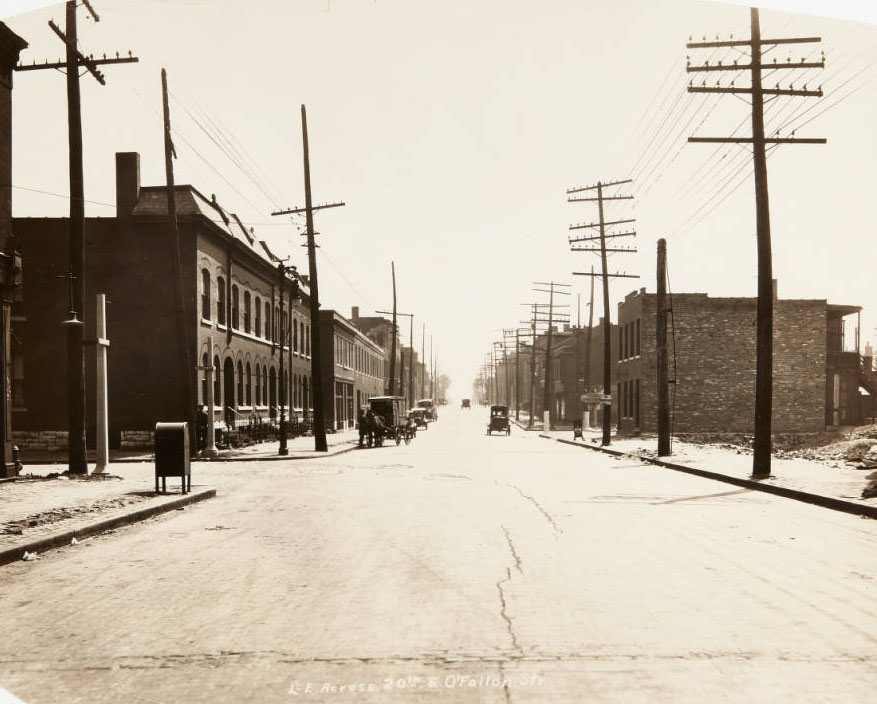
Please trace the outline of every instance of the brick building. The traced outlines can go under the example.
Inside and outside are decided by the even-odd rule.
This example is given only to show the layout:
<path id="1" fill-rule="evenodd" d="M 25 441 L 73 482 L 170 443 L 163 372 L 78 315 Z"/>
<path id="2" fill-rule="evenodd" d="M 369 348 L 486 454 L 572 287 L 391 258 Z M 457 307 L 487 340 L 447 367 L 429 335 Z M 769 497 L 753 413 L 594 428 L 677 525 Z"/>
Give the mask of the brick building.
<path id="1" fill-rule="evenodd" d="M 12 461 L 13 406 L 21 403 L 20 395 L 23 360 L 21 346 L 12 344 L 11 319 L 20 314 L 21 290 L 19 285 L 21 272 L 21 261 L 13 233 L 11 206 L 12 200 L 12 180 L 11 157 L 13 67 L 17 64 L 20 51 L 27 46 L 27 42 L 10 30 L 4 23 L 0 22 L 0 295 L 0 363 L 0 374 L 5 392 L 0 399 L 0 477 L 13 475 L 18 472 Z"/>
<path id="2" fill-rule="evenodd" d="M 94 309 L 96 293 L 107 293 L 107 334 L 111 342 L 108 365 L 110 446 L 149 444 L 155 421 L 185 420 L 187 406 L 207 403 L 206 372 L 196 367 L 207 365 L 209 340 L 214 348 L 214 423 L 221 425 L 276 419 L 280 392 L 297 407 L 309 408 L 311 398 L 309 293 L 306 280 L 302 280 L 298 299 L 290 308 L 291 278 L 286 276 L 282 320 L 280 313 L 280 277 L 277 257 L 234 215 L 188 184 L 175 187 L 181 249 L 183 304 L 188 346 L 180 341 L 173 278 L 174 236 L 167 217 L 167 189 L 163 186 L 141 187 L 138 153 L 116 154 L 116 217 L 86 219 L 85 339 L 95 338 Z M 66 446 L 65 337 L 61 323 L 67 316 L 67 268 L 68 218 L 15 218 L 14 223 L 24 255 L 33 262 L 25 273 L 23 315 L 14 328 L 25 349 L 22 403 L 14 411 L 19 444 L 61 449 Z M 94 434 L 94 349 L 86 348 L 87 433 Z M 280 382 L 280 340 L 284 341 L 284 382 Z"/>
<path id="3" fill-rule="evenodd" d="M 359 306 L 353 306 L 351 312 L 350 323 L 363 333 L 384 350 L 384 395 L 398 395 L 402 357 L 402 345 L 398 338 L 398 329 L 395 348 L 394 383 L 395 389 L 389 389 L 389 376 L 391 367 L 392 343 L 392 322 L 381 316 L 360 316 Z"/>
<path id="4" fill-rule="evenodd" d="M 357 410 L 367 404 L 368 397 L 384 395 L 384 350 L 349 321 L 333 310 L 321 310 L 319 329 L 321 337 L 321 358 L 326 427 L 338 430 L 355 427 Z"/>
<path id="5" fill-rule="evenodd" d="M 710 298 L 706 293 L 673 294 L 672 299 L 672 327 L 669 331 L 670 377 L 677 380 L 670 388 L 674 433 L 752 433 L 754 423 L 756 298 Z M 778 433 L 803 433 L 824 431 L 827 426 L 856 422 L 852 411 L 858 387 L 855 370 L 845 370 L 842 333 L 844 317 L 859 312 L 859 307 L 830 305 L 824 300 L 774 300 L 773 432 Z M 618 305 L 617 376 L 612 402 L 618 410 L 620 433 L 655 432 L 657 423 L 656 363 L 656 296 L 641 290 L 632 292 Z"/>

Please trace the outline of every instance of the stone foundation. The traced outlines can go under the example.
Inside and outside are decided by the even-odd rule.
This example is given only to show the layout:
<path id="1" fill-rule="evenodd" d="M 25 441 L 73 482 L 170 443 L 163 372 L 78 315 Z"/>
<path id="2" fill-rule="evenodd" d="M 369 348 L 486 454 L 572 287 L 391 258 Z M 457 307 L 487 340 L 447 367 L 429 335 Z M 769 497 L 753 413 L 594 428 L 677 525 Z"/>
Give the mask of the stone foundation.
<path id="1" fill-rule="evenodd" d="M 68 446 L 68 431 L 56 430 L 58 431 L 13 431 L 12 436 L 12 440 L 13 444 L 18 446 L 21 451 L 66 451 Z"/>
<path id="2" fill-rule="evenodd" d="M 147 430 L 121 430 L 120 449 L 154 449 L 154 432 Z"/>

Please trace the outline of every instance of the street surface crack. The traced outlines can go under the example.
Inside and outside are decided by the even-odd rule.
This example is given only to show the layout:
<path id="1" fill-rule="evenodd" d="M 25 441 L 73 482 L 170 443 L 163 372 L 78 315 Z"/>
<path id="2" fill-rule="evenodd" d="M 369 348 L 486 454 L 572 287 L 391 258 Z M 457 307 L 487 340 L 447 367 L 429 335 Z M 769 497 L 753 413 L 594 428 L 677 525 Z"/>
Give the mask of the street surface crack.
<path id="1" fill-rule="evenodd" d="M 511 580 L 511 575 L 510 568 L 506 568 L 506 578 L 502 580 L 497 581 L 496 585 L 499 595 L 501 607 L 500 614 L 506 624 L 508 632 L 512 642 L 513 648 L 518 651 L 521 651 L 513 625 L 511 618 L 507 615 L 507 605 L 504 592 L 503 585 Z"/>
<path id="2" fill-rule="evenodd" d="M 518 554 L 511 538 L 510 534 L 508 530 L 505 526 L 501 526 L 503 531 L 511 553 L 515 561 L 515 567 L 520 574 L 523 574 L 522 566 L 522 562 Z"/>
<path id="3" fill-rule="evenodd" d="M 563 531 L 556 523 L 551 515 L 531 496 L 526 494 L 518 487 L 512 484 L 508 484 L 506 485 L 514 489 L 525 499 L 529 500 L 546 519 L 552 527 L 556 533 L 563 533 Z"/>

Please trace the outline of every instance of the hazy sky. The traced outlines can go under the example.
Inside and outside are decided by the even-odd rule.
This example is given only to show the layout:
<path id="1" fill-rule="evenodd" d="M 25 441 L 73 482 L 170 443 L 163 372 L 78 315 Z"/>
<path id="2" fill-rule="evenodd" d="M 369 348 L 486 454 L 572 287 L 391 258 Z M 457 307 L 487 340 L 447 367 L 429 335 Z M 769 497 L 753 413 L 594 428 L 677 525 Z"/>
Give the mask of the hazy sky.
<path id="1" fill-rule="evenodd" d="M 655 240 L 666 236 L 672 291 L 752 297 L 756 291 L 756 244 L 751 159 L 745 147 L 687 144 L 687 136 L 749 136 L 748 104 L 732 95 L 688 94 L 685 62 L 746 60 L 738 50 L 685 50 L 688 37 L 748 37 L 749 13 L 744 5 L 666 0 L 550 0 L 95 0 L 99 24 L 79 13 L 81 51 L 95 54 L 134 51 L 141 63 L 105 67 L 106 87 L 85 75 L 82 82 L 87 213 L 98 217 L 114 215 L 114 152 L 140 151 L 143 185 L 164 183 L 159 69 L 168 69 L 178 183 L 190 183 L 253 225 L 258 235 L 307 271 L 297 231 L 286 219 L 269 217 L 275 208 L 303 204 L 300 104 L 307 104 L 315 201 L 345 200 L 346 207 L 317 214 L 322 304 L 348 315 L 355 304 L 366 314 L 391 306 L 390 261 L 395 259 L 400 311 L 415 313 L 415 338 L 419 348 L 422 322 L 433 337 L 441 367 L 454 378 L 453 397 L 467 396 L 477 367 L 503 328 L 516 327 L 526 316 L 522 303 L 546 299 L 531 291 L 534 280 L 572 283 L 586 320 L 588 280 L 571 274 L 600 264 L 595 254 L 569 252 L 569 225 L 598 219 L 595 205 L 566 202 L 569 186 L 634 177 L 634 184 L 619 190 L 636 198 L 608 206 L 606 219 L 637 218 L 636 254 L 613 255 L 609 270 L 641 274 L 641 280 L 613 279 L 611 317 L 616 320 L 618 300 L 637 287 L 655 291 Z M 877 290 L 874 285 L 876 216 L 868 205 L 874 189 L 877 28 L 869 24 L 763 10 L 762 36 L 822 36 L 822 43 L 776 48 L 766 58 L 828 60 L 825 70 L 772 72 L 764 83 L 825 88 L 824 98 L 783 97 L 768 104 L 768 131 L 827 138 L 829 144 L 781 146 L 768 159 L 775 276 L 782 298 L 817 298 L 864 307 L 862 340 L 877 341 Z M 16 73 L 14 95 L 13 209 L 16 216 L 65 216 L 68 212 L 65 82 L 60 71 Z M 63 46 L 46 24 L 51 17 L 63 26 L 63 3 L 9 17 L 27 3 L 6 1 L 6 23 L 29 42 L 23 61 L 62 58 Z M 832 2 L 832 14 L 847 16 L 867 6 Z M 818 13 L 815 2 L 785 2 Z"/>

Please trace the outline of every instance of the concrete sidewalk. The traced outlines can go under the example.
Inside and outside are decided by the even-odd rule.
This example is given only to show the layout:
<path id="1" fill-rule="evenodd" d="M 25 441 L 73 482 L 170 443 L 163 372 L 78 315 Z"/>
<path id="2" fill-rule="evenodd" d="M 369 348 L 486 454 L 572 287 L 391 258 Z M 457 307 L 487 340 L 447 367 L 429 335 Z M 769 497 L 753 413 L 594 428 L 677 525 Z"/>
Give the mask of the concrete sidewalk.
<path id="1" fill-rule="evenodd" d="M 358 431 L 350 430 L 327 435 L 328 452 L 315 452 L 313 437 L 299 437 L 287 440 L 288 456 L 278 455 L 278 441 L 274 441 L 222 451 L 217 458 L 194 459 L 192 493 L 184 495 L 180 493 L 180 481 L 174 477 L 167 480 L 168 494 L 155 494 L 153 453 L 132 454 L 111 458 L 108 470 L 104 475 L 66 476 L 66 456 L 49 458 L 40 464 L 26 463 L 20 477 L 0 483 L 0 565 L 22 558 L 25 553 L 35 553 L 61 545 L 70 545 L 75 537 L 79 539 L 168 512 L 216 495 L 214 485 L 225 476 L 238 473 L 238 468 L 229 465 L 222 471 L 207 470 L 207 463 L 291 461 L 334 456 L 354 449 L 358 441 Z"/>
<path id="2" fill-rule="evenodd" d="M 242 447 L 219 450 L 216 457 L 194 457 L 192 462 L 219 461 L 289 459 L 300 459 L 314 457 L 327 456 L 327 453 L 314 451 L 314 436 L 298 436 L 287 440 L 288 455 L 282 456 L 278 454 L 279 443 L 277 439 Z M 352 449 L 358 441 L 358 432 L 354 428 L 327 434 L 328 455 L 332 455 Z M 24 467 L 22 474 L 28 473 L 33 465 L 67 464 L 67 452 L 37 452 L 31 453 L 23 452 L 22 460 Z M 110 464 L 151 462 L 154 457 L 152 450 L 114 450 L 110 449 Z M 94 464 L 93 452 L 89 452 L 89 464 Z"/>
<path id="3" fill-rule="evenodd" d="M 541 432 L 540 437 L 580 447 L 632 457 L 658 465 L 738 485 L 861 515 L 877 518 L 877 498 L 861 499 L 862 491 L 869 482 L 867 478 L 875 469 L 857 469 L 841 461 L 820 461 L 800 458 L 788 459 L 772 458 L 772 477 L 759 481 L 751 481 L 752 463 L 751 451 L 713 444 L 707 445 L 687 443 L 673 439 L 671 456 L 657 458 L 657 437 L 613 438 L 607 448 L 600 447 L 601 433 L 597 430 L 584 430 L 584 440 L 574 440 L 572 430 Z"/>

